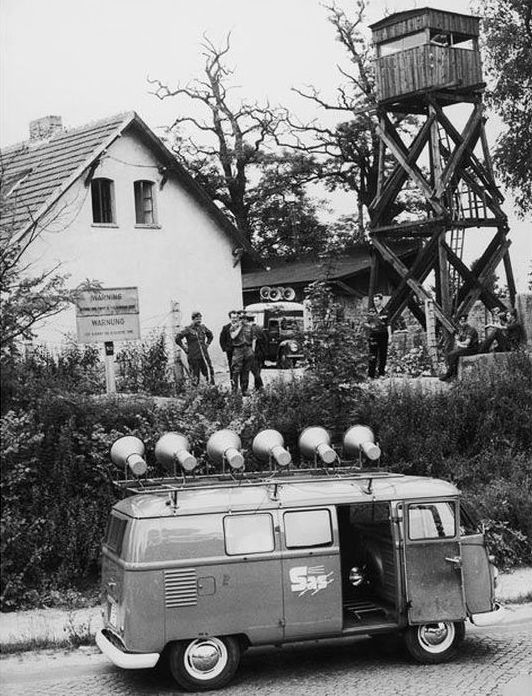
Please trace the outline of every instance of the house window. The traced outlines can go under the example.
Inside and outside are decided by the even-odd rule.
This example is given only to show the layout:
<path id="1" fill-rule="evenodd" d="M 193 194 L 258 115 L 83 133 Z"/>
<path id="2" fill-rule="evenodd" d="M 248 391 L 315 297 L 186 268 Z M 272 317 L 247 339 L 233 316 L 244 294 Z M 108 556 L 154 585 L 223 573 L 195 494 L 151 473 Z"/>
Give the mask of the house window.
<path id="1" fill-rule="evenodd" d="M 154 190 L 154 185 L 152 181 L 134 181 L 135 209 L 137 225 L 156 225 Z"/>
<path id="2" fill-rule="evenodd" d="M 106 224 L 115 223 L 114 208 L 114 186 L 112 180 L 104 178 L 97 178 L 92 180 L 91 185 L 93 223 Z"/>

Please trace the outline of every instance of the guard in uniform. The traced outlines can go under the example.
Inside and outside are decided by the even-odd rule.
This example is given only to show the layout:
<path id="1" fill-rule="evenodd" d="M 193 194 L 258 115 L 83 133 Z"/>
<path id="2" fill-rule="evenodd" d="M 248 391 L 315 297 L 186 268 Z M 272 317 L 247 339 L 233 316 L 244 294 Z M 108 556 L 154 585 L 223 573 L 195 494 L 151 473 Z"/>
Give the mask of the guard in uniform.
<path id="1" fill-rule="evenodd" d="M 213 334 L 202 322 L 202 316 L 200 312 L 196 311 L 191 314 L 192 323 L 177 333 L 175 341 L 177 345 L 186 353 L 194 384 L 198 385 L 201 373 L 210 384 L 214 384 L 214 372 L 208 351 L 208 347 L 213 339 Z M 186 340 L 186 346 L 182 343 Z"/>

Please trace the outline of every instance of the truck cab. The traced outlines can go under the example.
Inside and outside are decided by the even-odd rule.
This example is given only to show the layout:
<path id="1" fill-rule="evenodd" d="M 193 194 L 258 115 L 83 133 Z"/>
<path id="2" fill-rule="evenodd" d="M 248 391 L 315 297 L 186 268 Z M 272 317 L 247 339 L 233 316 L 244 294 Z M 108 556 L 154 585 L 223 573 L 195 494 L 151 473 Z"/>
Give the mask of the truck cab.
<path id="1" fill-rule="evenodd" d="M 303 333 L 305 329 L 304 305 L 296 302 L 283 301 L 273 302 L 253 303 L 245 307 L 246 313 L 254 315 L 256 325 L 264 332 L 265 345 L 264 349 L 266 361 L 275 363 L 278 368 L 283 369 L 294 367 L 303 358 L 302 345 Z"/>

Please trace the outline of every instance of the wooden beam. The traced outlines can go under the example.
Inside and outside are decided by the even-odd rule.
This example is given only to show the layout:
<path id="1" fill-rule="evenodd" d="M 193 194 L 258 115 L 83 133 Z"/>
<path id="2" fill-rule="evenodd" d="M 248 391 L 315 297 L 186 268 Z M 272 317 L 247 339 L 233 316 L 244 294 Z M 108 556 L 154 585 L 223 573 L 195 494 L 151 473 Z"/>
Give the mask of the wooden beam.
<path id="1" fill-rule="evenodd" d="M 433 300 L 429 293 L 413 278 L 408 276 L 408 270 L 396 256 L 385 245 L 381 244 L 378 240 L 374 240 L 373 243 L 382 255 L 395 269 L 404 279 L 410 288 L 418 297 L 423 303 L 427 300 Z M 452 331 L 454 328 L 452 324 L 447 318 L 439 305 L 434 301 L 434 313 L 445 328 Z"/>
<path id="2" fill-rule="evenodd" d="M 500 307 L 502 309 L 504 305 L 495 294 L 486 288 L 481 286 L 481 283 L 473 273 L 444 241 L 442 245 L 449 261 L 453 266 L 458 271 L 462 278 L 470 283 L 471 287 L 476 286 L 482 287 L 481 298 L 485 305 L 489 308 L 496 306 Z"/>
<path id="3" fill-rule="evenodd" d="M 418 186 L 422 192 L 425 198 L 437 215 L 441 216 L 445 215 L 445 210 L 438 201 L 434 199 L 433 192 L 429 184 L 421 172 L 416 165 L 408 161 L 408 152 L 396 132 L 393 138 L 389 130 L 394 128 L 390 121 L 385 118 L 388 127 L 384 131 L 378 123 L 376 128 L 380 138 L 384 140 L 389 149 L 400 164 L 410 177 Z"/>
<path id="4" fill-rule="evenodd" d="M 501 246 L 493 255 L 485 266 L 483 271 L 479 274 L 478 279 L 481 283 L 484 278 L 494 271 L 508 249 L 510 245 L 510 241 L 506 239 Z M 476 287 L 470 289 L 462 302 L 458 308 L 456 313 L 456 317 L 468 312 L 471 307 L 481 294 L 481 287 L 476 286 Z"/>
<path id="5" fill-rule="evenodd" d="M 480 132 L 479 127 L 482 115 L 480 106 L 476 105 L 465 128 L 461 137 L 461 141 L 454 151 L 442 174 L 441 182 L 436 189 L 436 194 L 439 198 L 447 188 L 458 167 L 466 155 L 469 156 L 480 136 Z"/>
<path id="6" fill-rule="evenodd" d="M 515 302 L 516 289 L 510 257 L 508 251 L 504 255 L 503 260 L 506 274 L 508 290 L 509 292 L 511 305 L 514 306 Z"/>
<path id="7" fill-rule="evenodd" d="M 472 152 L 468 152 L 468 157 L 467 162 L 471 167 L 475 173 L 497 201 L 501 203 L 505 200 L 498 188 L 494 179 L 489 172 Z M 459 145 L 461 141 L 461 135 L 448 118 L 441 107 L 436 103 L 431 101 L 436 109 L 438 121 L 439 121 L 456 145 Z"/>
<path id="8" fill-rule="evenodd" d="M 384 210 L 391 200 L 399 193 L 404 182 L 409 177 L 406 171 L 399 162 L 382 185 L 382 191 L 370 204 L 369 209 L 372 220 L 372 224 L 376 224 L 381 217 Z M 417 161 L 427 141 L 430 131 L 430 127 L 436 116 L 431 116 L 423 125 L 412 142 L 408 155 L 407 160 L 409 164 L 413 164 Z M 380 141 L 384 150 L 385 141 L 380 137 Z M 381 128 L 384 130 L 385 126 L 383 120 Z"/>
<path id="9" fill-rule="evenodd" d="M 380 234 L 390 231 L 396 233 L 392 236 L 397 237 L 397 233 L 401 233 L 401 236 L 405 235 L 410 232 L 432 226 L 441 226 L 442 223 L 445 222 L 445 218 L 441 217 L 435 217 L 423 220 L 415 221 L 410 221 L 402 223 L 383 226 L 372 229 L 369 235 Z M 433 233 L 433 229 L 428 232 L 423 233 L 431 236 Z"/>

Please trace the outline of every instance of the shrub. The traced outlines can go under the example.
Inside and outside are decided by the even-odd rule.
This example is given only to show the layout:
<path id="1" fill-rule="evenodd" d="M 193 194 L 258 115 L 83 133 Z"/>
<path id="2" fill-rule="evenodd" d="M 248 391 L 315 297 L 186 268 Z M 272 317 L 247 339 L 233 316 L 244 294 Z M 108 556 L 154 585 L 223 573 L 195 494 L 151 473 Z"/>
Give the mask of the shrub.
<path id="1" fill-rule="evenodd" d="M 110 507 L 117 497 L 111 482 L 122 474 L 109 462 L 109 447 L 120 435 L 133 434 L 145 441 L 151 476 L 165 474 L 154 460 L 154 445 L 162 433 L 179 429 L 189 437 L 195 454 L 204 463 L 207 438 L 215 431 L 228 426 L 240 434 L 244 447 L 249 449 L 255 433 L 266 427 L 279 429 L 297 461 L 297 439 L 304 426 L 324 425 L 338 442 L 347 427 L 359 422 L 373 426 L 383 452 L 383 466 L 393 470 L 452 479 L 486 523 L 493 550 L 502 566 L 532 560 L 530 551 L 532 507 L 532 371 L 527 360 L 518 355 L 509 369 L 484 379 L 474 378 L 449 390 L 432 393 L 405 386 L 371 392 L 354 379 L 344 382 L 328 381 L 326 365 L 297 380 L 276 383 L 248 401 L 212 385 L 186 389 L 177 397 L 158 407 L 150 396 L 104 397 L 53 391 L 33 392 L 32 403 L 6 413 L 0 421 L 2 472 L 2 569 L 1 608 L 12 609 L 26 604 L 45 604 L 62 588 L 82 589 L 96 579 L 101 541 Z M 248 469 L 255 466 L 252 456 L 248 456 Z"/>

